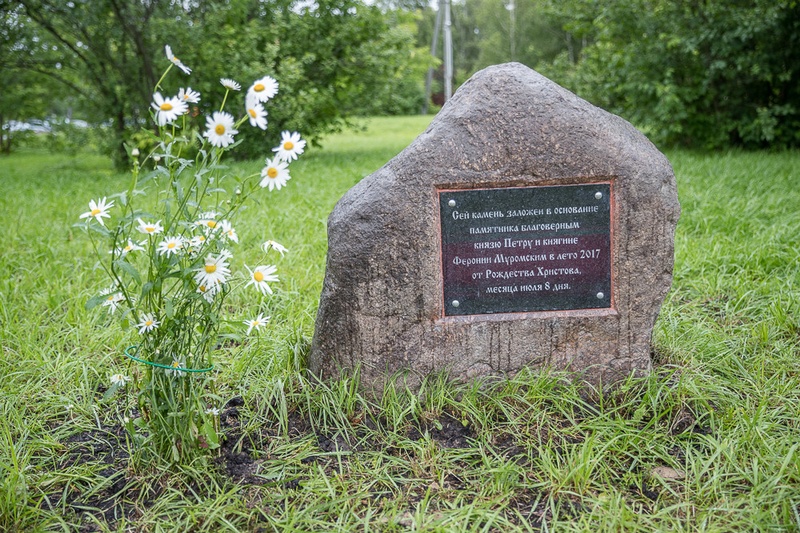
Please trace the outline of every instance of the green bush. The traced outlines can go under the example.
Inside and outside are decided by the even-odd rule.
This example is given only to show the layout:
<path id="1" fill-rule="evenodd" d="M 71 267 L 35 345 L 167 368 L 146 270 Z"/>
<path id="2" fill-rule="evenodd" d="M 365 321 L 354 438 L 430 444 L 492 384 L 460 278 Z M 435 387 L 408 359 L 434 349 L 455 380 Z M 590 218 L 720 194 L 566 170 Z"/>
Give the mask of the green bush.
<path id="1" fill-rule="evenodd" d="M 564 55 L 550 65 L 540 66 L 540 70 L 594 103 L 632 121 L 655 141 L 666 144 L 708 148 L 736 145 L 752 148 L 800 146 L 800 6 L 797 2 L 766 0 L 744 1 L 686 2 L 671 0 L 611 0 L 601 3 L 584 1 L 572 2 L 568 7 L 552 2 L 550 11 L 575 38 L 587 43 L 576 62 L 572 62 Z"/>

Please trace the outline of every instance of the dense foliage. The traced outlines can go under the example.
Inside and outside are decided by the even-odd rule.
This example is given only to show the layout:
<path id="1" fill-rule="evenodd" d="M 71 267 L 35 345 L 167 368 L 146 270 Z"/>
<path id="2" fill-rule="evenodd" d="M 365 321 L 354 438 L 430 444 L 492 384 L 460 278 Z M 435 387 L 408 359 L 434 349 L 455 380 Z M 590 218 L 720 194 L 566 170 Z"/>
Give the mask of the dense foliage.
<path id="1" fill-rule="evenodd" d="M 280 80 L 281 93 L 270 113 L 271 130 L 295 129 L 304 131 L 310 139 L 339 128 L 349 116 L 361 110 L 367 101 L 374 112 L 412 112 L 422 94 L 422 76 L 408 87 L 413 72 L 423 73 L 429 59 L 415 52 L 413 26 L 401 17 L 396 24 L 375 6 L 368 6 L 358 0 L 318 0 L 314 2 L 244 0 L 191 2 L 112 0 L 78 1 L 44 0 L 0 1 L 0 7 L 15 38 L 5 39 L 3 70 L 20 69 L 45 75 L 38 83 L 57 86 L 58 90 L 79 97 L 80 113 L 95 122 L 112 121 L 112 139 L 121 159 L 124 155 L 119 141 L 150 120 L 151 89 L 157 82 L 152 62 L 167 43 L 192 69 L 201 69 L 210 76 L 193 88 L 205 95 L 196 112 L 209 113 L 211 103 L 225 91 L 214 78 L 231 77 L 235 72 L 245 80 L 267 73 Z M 262 152 L 257 140 L 244 136 L 240 157 L 252 157 Z M 406 103 L 396 100 L 395 79 L 403 80 Z M 168 91 L 189 83 L 188 79 L 175 81 Z M 386 102 L 386 107 L 376 109 L 375 102 Z"/>
<path id="2" fill-rule="evenodd" d="M 611 0 L 600 2 L 577 0 L 566 4 L 551 0 L 550 14 L 576 38 L 587 44 L 575 61 L 570 61 L 565 52 L 552 65 L 542 65 L 543 71 L 597 105 L 629 119 L 657 142 L 704 148 L 738 145 L 750 148 L 800 146 L 800 4 L 794 1 L 756 0 L 721 0 L 694 2 L 671 0 Z"/>
<path id="3" fill-rule="evenodd" d="M 503 0 L 456 0 L 452 9 L 456 85 L 466 80 L 473 72 L 488 65 L 517 60 L 539 71 L 597 105 L 627 118 L 659 144 L 711 148 L 734 145 L 751 148 L 800 146 L 800 3 L 793 0 L 723 0 L 692 2 L 680 0 Z M 420 30 L 421 41 L 430 42 L 435 12 L 430 10 Z"/>
<path id="4" fill-rule="evenodd" d="M 97 123 L 107 120 L 115 134 L 107 137 L 113 144 L 149 119 L 149 89 L 154 83 L 150 58 L 167 42 L 192 67 L 222 78 L 236 71 L 249 78 L 267 71 L 281 82 L 282 93 L 269 117 L 276 130 L 299 129 L 314 137 L 340 128 L 350 115 L 413 114 L 424 108 L 425 70 L 439 63 L 438 81 L 433 85 L 434 103 L 441 103 L 441 64 L 429 55 L 437 9 L 419 0 L 380 0 L 367 4 L 362 0 L 211 0 L 200 2 L 109 0 L 0 0 L 4 23 L 0 30 L 0 68 L 7 83 L 0 98 L 0 122 L 44 112 L 64 115 L 65 108 Z M 682 0 L 452 0 L 452 30 L 456 87 L 479 69 L 498 62 L 519 61 L 539 71 L 597 105 L 628 119 L 659 144 L 711 148 L 735 145 L 751 148 L 799 146 L 800 138 L 800 4 L 795 0 L 728 0 L 689 2 Z M 223 89 L 211 78 L 194 88 L 211 97 L 220 97 Z M 261 149 L 254 138 L 243 135 L 242 157 L 254 157 Z M 59 91 L 59 100 L 44 100 L 36 85 L 48 87 L 43 93 Z M 207 101 L 201 101 L 198 112 L 208 112 Z"/>

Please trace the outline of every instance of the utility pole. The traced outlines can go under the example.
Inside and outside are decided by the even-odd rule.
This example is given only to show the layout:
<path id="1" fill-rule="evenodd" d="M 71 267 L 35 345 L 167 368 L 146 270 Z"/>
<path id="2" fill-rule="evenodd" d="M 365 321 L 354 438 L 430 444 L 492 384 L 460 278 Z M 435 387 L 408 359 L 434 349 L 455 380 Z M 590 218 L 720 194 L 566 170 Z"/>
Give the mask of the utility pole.
<path id="1" fill-rule="evenodd" d="M 511 62 L 516 61 L 516 40 L 515 42 L 516 19 L 515 0 L 511 0 L 507 8 L 509 10 L 510 18 L 510 29 L 509 33 L 510 43 L 510 58 Z"/>
<path id="2" fill-rule="evenodd" d="M 431 57 L 437 57 L 437 49 L 441 24 L 443 13 L 441 9 L 438 8 L 435 22 L 431 47 Z M 422 114 L 427 114 L 429 105 L 431 98 L 432 84 L 432 80 L 434 72 L 434 67 L 429 67 L 426 78 L 425 89 L 425 100 L 422 111 Z"/>
<path id="3" fill-rule="evenodd" d="M 439 0 L 439 6 L 436 17 L 431 47 L 431 56 L 437 57 L 439 34 L 442 25 L 444 25 L 444 91 L 445 103 L 452 95 L 453 63 L 451 15 L 450 8 L 451 4 L 451 0 Z M 426 99 L 423 108 L 423 114 L 427 113 L 431 94 L 434 69 L 430 67 L 427 72 L 425 88 Z"/>
<path id="4" fill-rule="evenodd" d="M 450 8 L 451 4 L 451 0 L 442 0 L 445 12 L 444 19 L 444 81 L 445 103 L 452 95 L 453 63 L 451 20 Z"/>

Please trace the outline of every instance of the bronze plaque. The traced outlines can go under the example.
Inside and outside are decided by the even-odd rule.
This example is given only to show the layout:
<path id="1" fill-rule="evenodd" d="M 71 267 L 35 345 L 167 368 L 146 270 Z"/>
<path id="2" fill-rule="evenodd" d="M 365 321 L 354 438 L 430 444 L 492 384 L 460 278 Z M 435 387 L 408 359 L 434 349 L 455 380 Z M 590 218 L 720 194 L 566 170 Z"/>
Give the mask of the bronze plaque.
<path id="1" fill-rule="evenodd" d="M 611 308 L 611 184 L 605 182 L 593 184 L 438 191 L 440 207 L 444 316 L 543 311 Z"/>

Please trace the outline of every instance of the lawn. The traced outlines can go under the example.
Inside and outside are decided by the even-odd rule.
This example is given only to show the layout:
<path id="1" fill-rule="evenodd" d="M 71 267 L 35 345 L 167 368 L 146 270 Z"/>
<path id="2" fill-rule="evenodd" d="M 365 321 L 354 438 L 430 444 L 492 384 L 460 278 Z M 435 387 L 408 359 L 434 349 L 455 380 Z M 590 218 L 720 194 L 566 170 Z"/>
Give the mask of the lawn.
<path id="1" fill-rule="evenodd" d="M 130 412 L 131 392 L 102 400 L 112 373 L 134 371 L 120 354 L 130 337 L 102 312 L 84 310 L 84 302 L 105 285 L 86 237 L 74 225 L 90 199 L 126 189 L 128 179 L 99 155 L 26 152 L 0 158 L 0 214 L 6 225 L 0 245 L 0 420 L 0 530 L 17 531 L 539 531 L 797 531 L 800 522 L 800 152 L 667 153 L 675 169 L 683 212 L 677 231 L 675 277 L 655 329 L 652 376 L 623 383 L 615 391 L 588 399 L 561 374 L 530 372 L 494 384 L 449 384 L 434 375 L 417 394 L 389 388 L 380 401 L 362 397 L 351 380 L 312 387 L 301 372 L 310 341 L 325 265 L 325 222 L 337 199 L 356 182 L 385 163 L 427 126 L 426 117 L 369 119 L 364 130 L 334 135 L 293 164 L 289 187 L 266 195 L 240 219 L 240 261 L 248 262 L 264 239 L 275 239 L 290 250 L 278 264 L 281 281 L 269 303 L 270 327 L 254 341 L 218 355 L 217 389 L 224 401 L 220 422 L 227 439 L 220 452 L 186 466 L 150 461 L 127 438 L 121 422 Z M 242 321 L 234 301 L 232 329 Z M 241 164 L 258 171 L 261 161 Z"/>

